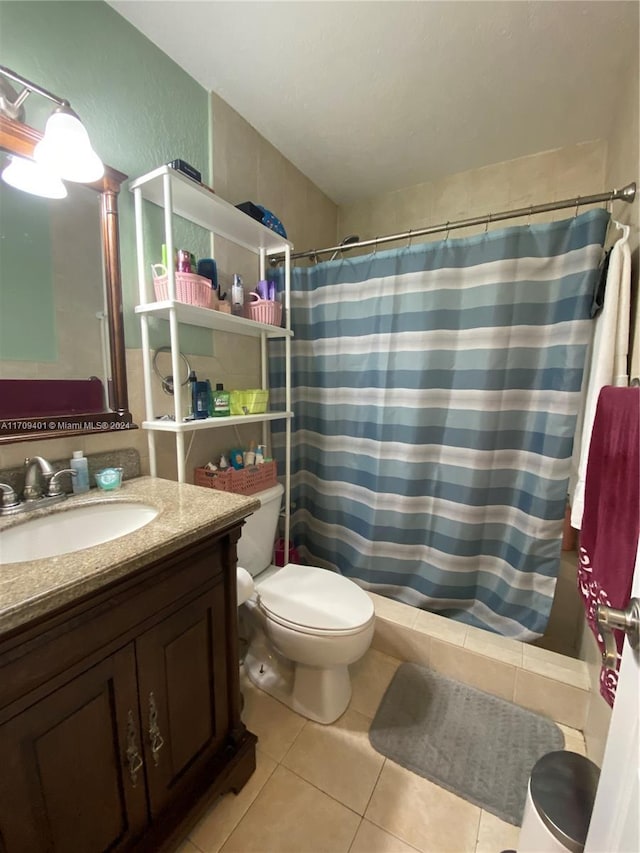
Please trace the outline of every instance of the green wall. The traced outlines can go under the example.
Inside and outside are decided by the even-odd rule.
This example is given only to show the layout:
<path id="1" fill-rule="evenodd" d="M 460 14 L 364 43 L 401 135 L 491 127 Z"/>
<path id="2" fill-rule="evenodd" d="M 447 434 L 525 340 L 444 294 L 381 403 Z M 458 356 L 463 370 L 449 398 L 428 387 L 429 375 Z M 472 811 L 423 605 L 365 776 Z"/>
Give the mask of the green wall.
<path id="1" fill-rule="evenodd" d="M 20 2 L 1 0 L 0 5 L 0 63 L 59 96 L 68 99 L 86 126 L 94 147 L 105 163 L 134 178 L 180 156 L 202 171 L 204 181 L 209 179 L 208 129 L 209 101 L 207 91 L 108 5 L 97 0 L 89 2 Z M 133 199 L 125 182 L 119 197 L 121 251 L 126 339 L 127 347 L 140 347 L 139 325 L 132 308 L 138 302 Z M 186 225 L 176 233 L 176 245 L 188 247 L 199 256 L 210 255 L 206 232 Z M 49 110 L 47 101 L 34 93 L 27 99 L 27 121 L 42 131 Z M 193 330 L 181 336 L 181 343 L 188 352 L 211 353 L 210 335 L 204 330 Z M 152 212 L 146 238 L 150 262 L 160 260 L 161 216 Z M 161 323 L 152 337 L 152 346 L 168 342 L 168 330 Z M 149 14 L 153 13 L 153 3 L 149 3 Z"/>

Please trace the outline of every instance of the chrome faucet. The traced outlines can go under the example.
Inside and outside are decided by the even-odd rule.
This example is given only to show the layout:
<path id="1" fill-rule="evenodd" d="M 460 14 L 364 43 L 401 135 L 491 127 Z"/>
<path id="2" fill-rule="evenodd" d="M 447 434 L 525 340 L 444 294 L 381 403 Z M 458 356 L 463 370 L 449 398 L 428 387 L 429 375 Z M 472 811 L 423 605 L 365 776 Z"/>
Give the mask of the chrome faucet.
<path id="1" fill-rule="evenodd" d="M 25 476 L 23 494 L 23 500 L 28 501 L 37 500 L 43 497 L 43 490 L 38 473 L 40 471 L 44 479 L 48 482 L 55 473 L 55 470 L 47 460 L 40 456 L 34 456 L 25 458 Z"/>
<path id="2" fill-rule="evenodd" d="M 59 502 L 66 499 L 67 495 L 63 490 L 59 481 L 60 476 L 67 473 L 76 476 L 75 470 L 67 469 L 56 471 L 48 461 L 39 455 L 25 458 L 25 474 L 22 498 L 19 500 L 13 487 L 0 482 L 0 515 L 11 515 L 45 507 Z"/>

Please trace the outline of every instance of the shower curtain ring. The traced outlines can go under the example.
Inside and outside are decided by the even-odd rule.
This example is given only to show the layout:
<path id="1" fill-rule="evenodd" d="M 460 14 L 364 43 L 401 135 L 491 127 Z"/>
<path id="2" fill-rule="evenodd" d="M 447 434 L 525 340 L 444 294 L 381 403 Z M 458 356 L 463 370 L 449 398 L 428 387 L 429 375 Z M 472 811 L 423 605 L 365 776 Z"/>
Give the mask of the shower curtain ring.
<path id="1" fill-rule="evenodd" d="M 531 218 L 533 209 L 533 205 L 530 205 L 528 215 L 527 223 L 527 227 L 530 227 L 531 225 Z"/>
<path id="2" fill-rule="evenodd" d="M 405 248 L 409 249 L 411 247 L 412 233 L 412 229 L 409 229 L 408 234 L 408 238 L 407 247 Z"/>
<path id="3" fill-rule="evenodd" d="M 378 241 L 379 237 L 377 236 L 376 235 L 374 242 L 374 246 L 373 253 L 371 254 L 375 255 L 377 252 Z"/>
<path id="4" fill-rule="evenodd" d="M 487 234 L 489 225 L 491 222 L 492 218 L 492 214 L 490 213 L 489 212 L 485 225 L 485 232 L 483 233 Z"/>
<path id="5" fill-rule="evenodd" d="M 576 200 L 576 204 L 574 216 L 577 217 L 578 215 L 578 211 L 580 203 L 580 196 L 577 196 Z"/>
<path id="6" fill-rule="evenodd" d="M 612 204 L 615 192 L 616 191 L 612 191 L 607 202 L 607 208 L 606 206 L 607 212 L 611 215 L 612 213 Z"/>
<path id="7" fill-rule="evenodd" d="M 449 224 L 450 226 L 450 222 L 448 219 L 446 222 L 446 227 L 445 242 L 447 241 L 449 237 L 450 229 Z"/>

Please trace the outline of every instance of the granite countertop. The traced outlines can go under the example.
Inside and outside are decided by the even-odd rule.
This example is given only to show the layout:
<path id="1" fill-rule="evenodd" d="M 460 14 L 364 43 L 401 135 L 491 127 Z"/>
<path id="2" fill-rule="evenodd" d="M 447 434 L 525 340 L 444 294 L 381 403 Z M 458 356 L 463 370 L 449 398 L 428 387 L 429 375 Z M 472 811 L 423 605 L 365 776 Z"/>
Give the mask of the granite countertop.
<path id="1" fill-rule="evenodd" d="M 145 476 L 124 482 L 120 490 L 109 492 L 92 489 L 88 494 L 71 496 L 67 500 L 48 508 L 17 516 L 0 518 L 0 636 L 52 611 L 65 604 L 100 588 L 156 560 L 206 536 L 237 523 L 260 506 L 256 498 Z M 31 561 L 2 564 L 2 531 L 35 518 L 62 513 L 74 507 L 97 503 L 111 503 L 124 501 L 151 505 L 159 510 L 157 517 L 138 530 L 102 544 L 65 554 Z"/>

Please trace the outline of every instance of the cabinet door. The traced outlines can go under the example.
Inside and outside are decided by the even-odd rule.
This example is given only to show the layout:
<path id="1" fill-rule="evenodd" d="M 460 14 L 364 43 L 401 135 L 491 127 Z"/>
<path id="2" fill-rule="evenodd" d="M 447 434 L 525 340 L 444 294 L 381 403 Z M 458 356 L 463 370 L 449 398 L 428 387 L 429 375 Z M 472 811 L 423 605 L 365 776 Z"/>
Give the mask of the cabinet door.
<path id="1" fill-rule="evenodd" d="M 9 853 L 96 853 L 121 849 L 142 831 L 147 821 L 144 774 L 140 768 L 132 773 L 141 760 L 134 750 L 140 747 L 134 647 L 130 644 L 43 699 L 0 727 L 0 753 L 2 764 L 0 779 L 0 849 Z"/>
<path id="2" fill-rule="evenodd" d="M 200 769 L 224 744 L 229 724 L 226 663 L 224 587 L 222 582 L 136 639 L 140 706 L 150 807 L 154 817 L 162 810 L 168 800 L 190 784 Z"/>

